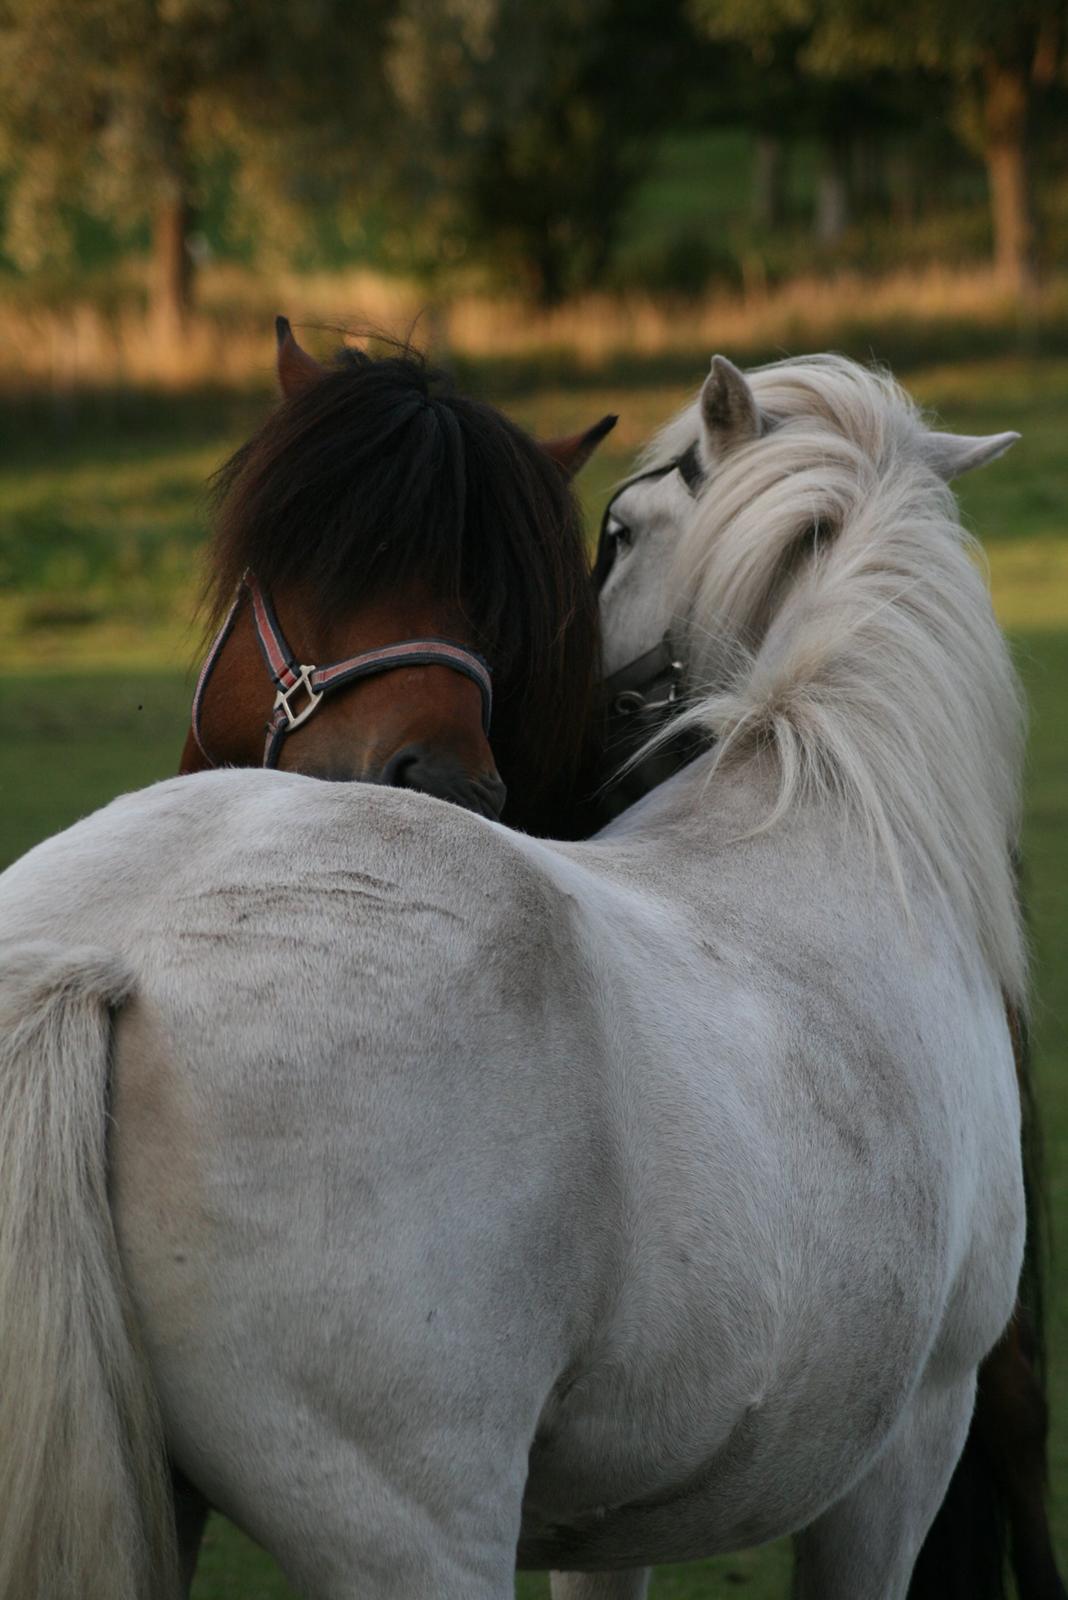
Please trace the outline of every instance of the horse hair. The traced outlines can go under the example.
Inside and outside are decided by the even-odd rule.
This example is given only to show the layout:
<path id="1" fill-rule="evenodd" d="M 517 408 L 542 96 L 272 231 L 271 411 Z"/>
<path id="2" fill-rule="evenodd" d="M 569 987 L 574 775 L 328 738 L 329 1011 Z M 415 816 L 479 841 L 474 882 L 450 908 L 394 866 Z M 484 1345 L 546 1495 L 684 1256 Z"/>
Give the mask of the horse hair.
<path id="1" fill-rule="evenodd" d="M 494 671 L 495 713 L 491 738 L 498 767 L 508 787 L 531 803 L 566 793 L 583 755 L 597 665 L 596 599 L 591 587 L 579 508 L 563 473 L 533 439 L 486 402 L 458 394 L 448 377 L 408 346 L 399 346 L 383 358 L 343 349 L 320 381 L 278 406 L 255 435 L 224 464 L 213 480 L 214 533 L 206 598 L 212 626 L 217 625 L 245 568 L 252 568 L 266 591 L 293 584 L 314 613 L 336 618 L 374 598 L 418 584 L 457 608 Z"/>
<path id="2" fill-rule="evenodd" d="M 90 950 L 30 942 L 3 951 L 0 993 L 0 1077 L 4 1099 L 0 1127 L 0 1167 L 22 1202 L 0 1208 L 0 1303 L 5 1307 L 4 1380 L 0 1391 L 0 1595 L 68 1600 L 178 1600 L 171 1497 L 159 1409 L 120 1260 L 110 1205 L 106 1131 L 111 1012 L 130 996 L 134 979 L 119 960 Z"/>
<path id="3" fill-rule="evenodd" d="M 907 897 L 906 861 L 912 861 L 976 933 L 1007 997 L 1021 1006 L 1026 992 L 1026 954 L 1012 857 L 1018 840 L 1025 711 L 1009 650 L 994 617 L 976 540 L 962 527 L 955 497 L 924 456 L 925 424 L 916 407 L 889 375 L 830 354 L 772 364 L 747 375 L 770 430 L 717 463 L 680 538 L 669 587 L 697 691 L 668 734 L 689 723 L 717 736 L 713 770 L 762 750 L 774 752 L 779 770 L 779 797 L 766 827 L 807 798 L 847 806 L 884 852 L 902 894 Z M 646 453 L 649 466 L 677 457 L 698 435 L 698 409 L 693 405 L 670 422 Z M 810 554 L 798 563 L 799 538 L 811 537 Z"/>

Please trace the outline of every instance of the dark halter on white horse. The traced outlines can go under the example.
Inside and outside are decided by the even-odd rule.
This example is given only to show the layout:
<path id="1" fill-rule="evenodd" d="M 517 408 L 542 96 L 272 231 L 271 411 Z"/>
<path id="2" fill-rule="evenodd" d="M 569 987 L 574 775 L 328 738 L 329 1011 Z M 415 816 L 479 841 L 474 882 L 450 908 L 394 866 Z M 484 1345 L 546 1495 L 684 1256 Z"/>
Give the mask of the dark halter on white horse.
<path id="1" fill-rule="evenodd" d="M 668 631 L 657 645 L 618 669 L 601 683 L 605 752 L 619 769 L 598 791 L 603 821 L 619 814 L 688 763 L 708 745 L 708 736 L 698 730 L 686 729 L 635 763 L 629 760 L 654 732 L 681 709 L 685 664 L 679 657 Z M 695 442 L 679 457 L 626 481 L 607 504 L 602 521 L 593 578 L 598 590 L 606 583 L 613 561 L 609 524 L 615 500 L 634 484 L 660 478 L 677 470 L 691 495 L 696 496 L 703 474 Z"/>
<path id="2" fill-rule="evenodd" d="M 451 640 L 430 637 L 408 640 L 361 653 L 325 667 L 296 663 L 268 599 L 251 570 L 241 577 L 232 605 L 206 657 L 195 688 L 192 707 L 192 728 L 197 744 L 208 763 L 215 764 L 201 737 L 201 715 L 204 695 L 214 667 L 231 632 L 246 593 L 250 600 L 257 638 L 277 694 L 266 728 L 263 767 L 274 768 L 284 738 L 311 718 L 327 694 L 358 679 L 406 666 L 443 665 L 471 679 L 481 691 L 483 732 L 488 736 L 492 711 L 491 667 L 477 651 Z"/>

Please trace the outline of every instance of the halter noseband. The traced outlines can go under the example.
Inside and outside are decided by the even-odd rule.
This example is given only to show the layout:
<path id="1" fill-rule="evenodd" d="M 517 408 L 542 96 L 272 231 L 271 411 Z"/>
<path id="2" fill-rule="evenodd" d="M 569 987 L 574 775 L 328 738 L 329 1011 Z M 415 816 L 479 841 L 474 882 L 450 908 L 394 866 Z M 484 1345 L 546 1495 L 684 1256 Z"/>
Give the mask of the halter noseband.
<path id="1" fill-rule="evenodd" d="M 444 665 L 472 680 L 481 691 L 483 732 L 488 736 L 492 710 L 491 668 L 479 653 L 462 644 L 435 637 L 413 639 L 364 652 L 325 667 L 297 663 L 287 643 L 269 601 L 252 572 L 243 574 L 229 611 L 205 659 L 193 694 L 192 731 L 203 756 L 212 766 L 216 764 L 204 745 L 201 733 L 202 708 L 207 685 L 233 627 L 246 593 L 251 601 L 253 621 L 258 642 L 277 693 L 267 726 L 262 766 L 274 768 L 284 738 L 307 721 L 318 709 L 325 695 L 356 680 L 405 666 Z"/>

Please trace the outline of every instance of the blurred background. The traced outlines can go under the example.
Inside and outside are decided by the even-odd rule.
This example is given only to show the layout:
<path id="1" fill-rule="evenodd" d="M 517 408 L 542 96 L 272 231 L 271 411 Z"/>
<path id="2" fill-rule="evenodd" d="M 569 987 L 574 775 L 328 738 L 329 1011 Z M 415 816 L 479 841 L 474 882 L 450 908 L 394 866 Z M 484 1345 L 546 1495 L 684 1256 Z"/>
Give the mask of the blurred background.
<path id="1" fill-rule="evenodd" d="M 1033 700 L 1033 733 L 1025 859 L 1037 965 L 1039 1063 L 1055 1223 L 1068 1206 L 1065 1014 L 1068 612 L 1068 2 L 1048 0 L 608 0 L 0 0 L 0 864 L 118 792 L 174 771 L 187 725 L 206 479 L 272 403 L 275 312 L 286 313 L 313 352 L 326 355 L 348 328 L 413 334 L 476 391 L 543 435 L 565 433 L 615 410 L 621 424 L 582 482 L 592 522 L 638 444 L 694 391 L 716 349 L 742 364 L 829 347 L 886 363 L 946 427 L 968 433 L 1018 428 L 1024 441 L 1005 459 L 961 486 L 966 516 L 986 545 L 994 594 Z M 780 1547 L 657 1576 L 655 1597 L 785 1593 L 787 1553 Z M 219 1523 L 210 1532 L 196 1597 L 287 1595 L 283 1582 L 259 1553 Z M 1050 1336 L 1054 1416 L 1052 1493 L 1062 1568 L 1068 1555 L 1068 1298 L 1055 1267 Z M 546 1593 L 543 1579 L 520 1580 L 524 1600 Z"/>

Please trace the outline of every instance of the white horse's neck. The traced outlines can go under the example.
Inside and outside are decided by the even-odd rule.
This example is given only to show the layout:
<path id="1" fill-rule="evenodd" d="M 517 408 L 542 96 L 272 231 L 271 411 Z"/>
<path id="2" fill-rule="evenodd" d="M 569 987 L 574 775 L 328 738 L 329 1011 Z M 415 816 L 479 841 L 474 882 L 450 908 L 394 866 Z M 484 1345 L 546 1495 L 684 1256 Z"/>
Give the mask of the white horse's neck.
<path id="1" fill-rule="evenodd" d="M 1025 963 L 1011 859 L 1018 828 L 1023 715 L 1016 675 L 991 607 L 972 539 L 961 527 L 955 501 L 924 456 L 926 432 L 909 400 L 887 379 L 838 358 L 821 358 L 753 373 L 752 389 L 775 428 L 718 466 L 681 535 L 673 580 L 695 694 L 684 719 L 713 731 L 718 741 L 713 757 L 679 779 L 670 806 L 715 807 L 722 772 L 773 756 L 778 780 L 770 809 L 754 810 L 750 827 L 775 826 L 800 804 L 816 802 L 833 830 L 849 815 L 878 846 L 886 870 L 903 896 L 919 872 L 944 897 L 956 923 L 976 936 L 1001 987 L 1018 998 L 1025 989 Z"/>

